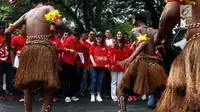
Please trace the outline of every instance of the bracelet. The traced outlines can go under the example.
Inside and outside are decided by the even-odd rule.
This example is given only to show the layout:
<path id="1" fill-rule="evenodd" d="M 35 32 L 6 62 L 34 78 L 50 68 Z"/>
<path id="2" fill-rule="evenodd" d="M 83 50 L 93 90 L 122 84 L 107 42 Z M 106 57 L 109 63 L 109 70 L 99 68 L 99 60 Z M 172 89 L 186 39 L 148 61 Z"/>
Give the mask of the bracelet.
<path id="1" fill-rule="evenodd" d="M 14 32 L 15 30 L 15 28 L 13 24 L 10 24 L 9 26 Z"/>

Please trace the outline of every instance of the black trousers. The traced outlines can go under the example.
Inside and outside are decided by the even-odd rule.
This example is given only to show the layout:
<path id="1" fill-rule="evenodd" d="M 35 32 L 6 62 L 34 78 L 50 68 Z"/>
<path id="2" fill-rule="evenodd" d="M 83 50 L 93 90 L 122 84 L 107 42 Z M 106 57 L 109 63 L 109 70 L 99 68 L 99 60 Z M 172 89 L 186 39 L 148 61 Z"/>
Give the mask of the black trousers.
<path id="1" fill-rule="evenodd" d="M 55 91 L 54 96 L 55 97 L 57 97 L 58 99 L 59 95 L 61 95 L 63 92 L 63 81 L 62 72 L 59 72 L 59 80 L 61 84 L 60 88 Z"/>
<path id="2" fill-rule="evenodd" d="M 6 63 L 2 62 L 0 62 L 0 95 L 3 96 L 5 95 L 5 91 L 3 89 L 3 78 L 5 73 L 6 77 L 6 89 L 9 93 L 13 93 L 14 88 L 13 85 L 14 85 L 13 81 L 15 74 L 14 70 L 12 66 L 12 63 L 10 62 Z"/>
<path id="3" fill-rule="evenodd" d="M 62 78 L 62 82 L 60 82 L 64 85 L 63 86 L 64 97 L 71 97 L 77 95 L 75 94 L 77 90 L 77 67 L 76 65 L 72 65 L 65 63 L 63 63 L 62 66 L 62 76 L 61 76 Z"/>
<path id="4" fill-rule="evenodd" d="M 102 92 L 103 96 L 109 98 L 110 96 L 110 92 L 111 88 L 110 83 L 111 85 L 111 75 L 109 70 L 107 68 L 106 73 L 103 80 L 103 86 L 102 90 L 103 88 Z"/>

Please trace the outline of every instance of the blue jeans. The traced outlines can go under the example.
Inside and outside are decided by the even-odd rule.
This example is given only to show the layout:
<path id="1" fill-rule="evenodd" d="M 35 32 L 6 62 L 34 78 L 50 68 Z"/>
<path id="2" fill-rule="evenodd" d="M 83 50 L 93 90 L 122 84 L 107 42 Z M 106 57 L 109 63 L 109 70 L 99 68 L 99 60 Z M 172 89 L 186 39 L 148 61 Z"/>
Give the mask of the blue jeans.
<path id="1" fill-rule="evenodd" d="M 95 67 L 97 68 L 92 68 L 90 69 L 91 83 L 91 89 L 90 93 L 93 94 L 95 94 L 96 92 L 95 92 L 97 89 L 97 94 L 98 93 L 101 94 L 102 88 L 103 78 L 106 71 L 106 69 L 105 68 L 101 68 Z"/>
<path id="2" fill-rule="evenodd" d="M 153 94 L 151 94 L 147 103 L 148 108 L 150 109 L 154 109 L 156 105 L 156 103 L 157 103 L 155 98 Z"/>
<path id="3" fill-rule="evenodd" d="M 84 67 L 80 69 L 82 70 L 78 71 L 81 72 L 81 81 L 80 88 L 79 92 L 85 92 L 87 89 L 87 84 L 88 72 L 88 68 Z"/>

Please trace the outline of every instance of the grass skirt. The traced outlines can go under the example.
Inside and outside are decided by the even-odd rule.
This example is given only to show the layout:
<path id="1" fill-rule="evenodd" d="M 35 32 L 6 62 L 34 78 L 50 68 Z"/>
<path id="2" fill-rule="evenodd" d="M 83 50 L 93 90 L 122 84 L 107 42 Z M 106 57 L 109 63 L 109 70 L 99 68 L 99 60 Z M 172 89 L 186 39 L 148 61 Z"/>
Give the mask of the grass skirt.
<path id="1" fill-rule="evenodd" d="M 200 112 L 200 56 L 199 58 L 200 50 L 199 44 L 200 42 L 200 38 L 198 37 L 188 43 L 180 54 L 174 61 L 172 65 L 169 77 L 167 81 L 166 88 L 161 98 L 158 103 L 156 108 L 153 112 Z"/>
<path id="2" fill-rule="evenodd" d="M 60 67 L 58 63 L 56 51 L 55 47 L 54 47 L 51 45 L 39 45 L 35 44 L 37 45 L 26 45 L 23 49 L 20 54 L 20 62 L 19 67 L 17 70 L 16 76 L 14 82 L 15 87 L 22 89 L 30 89 L 32 90 L 41 88 L 54 89 L 58 88 L 59 86 L 59 81 L 58 74 Z"/>
<path id="3" fill-rule="evenodd" d="M 157 88 L 161 87 L 161 86 L 165 85 L 167 78 L 167 74 L 166 74 L 164 69 L 161 65 L 161 61 L 158 60 L 153 58 L 148 57 L 144 57 L 141 53 L 140 57 L 139 55 L 136 60 L 131 63 L 125 72 L 121 81 L 120 84 L 123 84 L 126 88 L 131 89 L 133 86 L 133 92 L 137 94 L 138 95 L 144 94 L 152 92 Z M 155 57 L 157 56 L 152 56 Z"/>

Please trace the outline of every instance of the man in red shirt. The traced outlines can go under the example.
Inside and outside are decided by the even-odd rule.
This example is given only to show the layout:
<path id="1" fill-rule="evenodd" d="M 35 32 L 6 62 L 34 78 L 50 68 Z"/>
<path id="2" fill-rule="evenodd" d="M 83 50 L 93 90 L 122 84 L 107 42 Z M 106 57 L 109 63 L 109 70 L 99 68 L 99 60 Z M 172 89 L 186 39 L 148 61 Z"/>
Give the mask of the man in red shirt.
<path id="1" fill-rule="evenodd" d="M 63 53 L 62 60 L 63 61 L 62 65 L 62 69 L 63 85 L 63 89 L 65 100 L 66 103 L 71 102 L 71 100 L 76 101 L 77 101 L 80 99 L 75 96 L 75 92 L 77 92 L 77 64 L 81 63 L 77 61 L 79 59 L 80 61 L 80 57 L 77 56 L 77 52 L 81 52 L 81 46 L 79 41 L 80 35 L 80 29 L 75 29 L 75 33 L 71 36 L 67 38 L 66 39 L 63 44 L 66 49 L 66 52 Z"/>
<path id="2" fill-rule="evenodd" d="M 64 49 L 64 47 L 61 41 L 61 38 L 63 34 L 61 30 L 58 30 L 55 26 L 55 29 L 49 29 L 52 30 L 54 32 L 54 36 L 53 34 L 51 38 L 50 37 L 50 42 L 55 45 L 55 46 L 57 50 L 58 60 L 61 65 L 62 62 L 62 58 L 61 60 L 62 56 L 62 51 L 66 51 Z M 54 100 L 54 102 L 58 102 L 59 100 L 58 95 L 62 90 L 63 89 L 61 84 L 61 88 L 57 90 L 54 94 L 53 102 Z M 59 77 L 60 81 L 62 81 L 61 72 L 59 72 Z"/>
<path id="3" fill-rule="evenodd" d="M 3 77 L 5 73 L 6 77 L 6 88 L 7 86 L 6 90 L 10 93 L 14 92 L 13 91 L 13 81 L 12 83 L 14 76 L 14 71 L 12 67 L 12 62 L 10 57 L 10 53 L 7 49 L 7 44 L 6 46 L 4 39 L 5 41 L 4 35 L 5 27 L 5 23 L 4 23 L 0 21 L 0 99 L 4 99 L 5 101 L 6 97 L 5 99 L 5 94 L 6 94 L 2 87 L 3 87 Z"/>
<path id="4" fill-rule="evenodd" d="M 88 74 L 89 60 L 89 51 L 91 44 L 86 41 L 88 36 L 89 31 L 83 31 L 80 38 L 80 42 L 82 49 L 82 51 L 84 59 L 84 63 L 80 64 L 78 68 L 78 77 L 79 81 L 78 79 L 79 83 L 78 86 L 80 87 L 77 87 L 81 89 L 79 91 L 81 95 L 82 94 L 83 94 L 87 88 L 87 79 L 88 75 L 86 74 Z"/>
<path id="5" fill-rule="evenodd" d="M 14 62 L 17 57 L 19 60 L 20 56 L 20 53 L 26 42 L 26 35 L 25 30 L 26 26 L 24 24 L 23 27 L 22 26 L 21 31 L 19 35 L 14 37 L 13 38 L 11 42 L 11 45 L 14 50 L 15 51 L 17 52 L 11 52 L 11 58 L 14 65 L 15 63 Z"/>
<path id="6" fill-rule="evenodd" d="M 11 57 L 12 63 L 14 68 L 18 68 L 19 64 L 20 53 L 26 42 L 26 33 L 25 31 L 26 27 L 24 24 L 21 29 L 20 31 L 19 29 L 19 35 L 12 38 L 11 45 L 13 49 L 14 52 L 9 52 L 11 53 Z M 23 93 L 21 91 L 17 90 L 16 91 L 15 95 L 12 96 L 13 99 L 15 99 L 22 95 Z M 25 100 L 23 99 L 25 98 L 23 98 L 19 100 L 20 102 Z M 14 70 L 14 71 L 16 75 L 16 70 Z"/>

